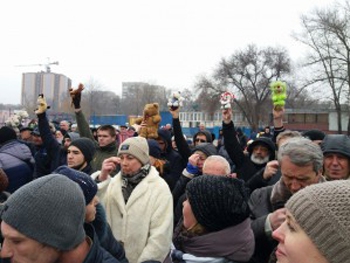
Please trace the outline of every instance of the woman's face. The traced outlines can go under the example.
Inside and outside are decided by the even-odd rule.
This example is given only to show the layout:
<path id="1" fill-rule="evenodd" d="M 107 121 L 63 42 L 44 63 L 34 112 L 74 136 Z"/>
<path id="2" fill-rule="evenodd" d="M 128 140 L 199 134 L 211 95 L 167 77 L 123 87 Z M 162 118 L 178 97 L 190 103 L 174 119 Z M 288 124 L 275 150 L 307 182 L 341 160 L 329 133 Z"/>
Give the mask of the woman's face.
<path id="1" fill-rule="evenodd" d="M 197 221 L 194 215 L 190 204 L 187 198 L 183 203 L 183 224 L 186 229 L 190 229 L 191 228 L 197 224 Z"/>
<path id="2" fill-rule="evenodd" d="M 279 243 L 276 251 L 277 263 L 329 263 L 304 231 L 298 224 L 293 216 L 287 210 L 287 215 L 286 219 L 282 225 L 274 231 L 272 235 Z"/>
<path id="3" fill-rule="evenodd" d="M 136 158 L 132 155 L 128 154 L 122 154 L 118 157 L 120 157 L 120 164 L 122 172 L 127 175 L 133 175 L 137 173 L 138 173 L 142 166 L 142 163 Z"/>
<path id="4" fill-rule="evenodd" d="M 96 207 L 99 202 L 97 195 L 95 195 L 93 199 L 91 201 L 86 207 L 86 209 L 85 222 L 89 223 L 95 220 L 96 214 Z"/>

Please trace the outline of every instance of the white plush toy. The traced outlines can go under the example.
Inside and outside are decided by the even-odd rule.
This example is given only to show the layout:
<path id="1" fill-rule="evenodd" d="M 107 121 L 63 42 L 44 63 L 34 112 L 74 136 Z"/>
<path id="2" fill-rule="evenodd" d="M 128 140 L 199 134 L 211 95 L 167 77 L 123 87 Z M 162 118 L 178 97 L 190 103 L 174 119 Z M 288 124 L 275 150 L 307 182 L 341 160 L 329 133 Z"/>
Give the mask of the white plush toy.
<path id="1" fill-rule="evenodd" d="M 182 103 L 184 99 L 181 95 L 181 93 L 180 91 L 177 91 L 173 92 L 171 97 L 168 100 L 167 106 L 171 108 L 171 110 L 175 110 L 180 107 L 183 106 L 183 103 Z"/>
<path id="2" fill-rule="evenodd" d="M 230 109 L 231 107 L 231 103 L 234 101 L 232 100 L 236 97 L 230 92 L 226 91 L 227 92 L 222 93 L 220 97 L 221 109 Z"/>

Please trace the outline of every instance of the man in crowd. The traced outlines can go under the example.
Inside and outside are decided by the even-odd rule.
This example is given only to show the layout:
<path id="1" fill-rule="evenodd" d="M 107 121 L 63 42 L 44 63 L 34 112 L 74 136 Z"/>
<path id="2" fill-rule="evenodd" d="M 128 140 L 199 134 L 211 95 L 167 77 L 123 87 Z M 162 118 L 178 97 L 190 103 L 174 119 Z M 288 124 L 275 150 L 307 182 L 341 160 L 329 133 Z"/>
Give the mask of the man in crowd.
<path id="1" fill-rule="evenodd" d="M 1 258 L 10 260 L 12 262 L 44 263 L 65 262 L 67 263 L 72 262 L 94 263 L 105 262 L 119 262 L 107 252 L 100 247 L 93 228 L 87 226 L 84 230 L 85 210 L 85 201 L 83 193 L 80 187 L 74 182 L 64 176 L 55 174 L 56 175 L 48 175 L 33 181 L 23 186 L 10 196 L 3 208 L 1 214 L 1 231 L 4 238 L 1 250 Z"/>
<path id="2" fill-rule="evenodd" d="M 251 194 L 249 204 L 251 211 L 251 216 L 253 220 L 252 225 L 256 242 L 256 247 L 254 255 L 256 262 L 263 263 L 267 262 L 270 255 L 276 244 L 271 237 L 272 232 L 282 224 L 286 217 L 286 212 L 284 205 L 292 195 L 301 189 L 309 185 L 326 181 L 322 176 L 323 164 L 323 155 L 320 147 L 308 139 L 299 137 L 290 139 L 281 146 L 278 152 L 278 161 L 282 176 L 278 182 L 274 185 L 257 189 Z"/>
<path id="3" fill-rule="evenodd" d="M 333 134 L 326 136 L 321 144 L 322 149 L 324 157 L 324 174 L 327 180 L 349 179 L 350 175 L 350 139 L 347 135 L 341 134 Z"/>

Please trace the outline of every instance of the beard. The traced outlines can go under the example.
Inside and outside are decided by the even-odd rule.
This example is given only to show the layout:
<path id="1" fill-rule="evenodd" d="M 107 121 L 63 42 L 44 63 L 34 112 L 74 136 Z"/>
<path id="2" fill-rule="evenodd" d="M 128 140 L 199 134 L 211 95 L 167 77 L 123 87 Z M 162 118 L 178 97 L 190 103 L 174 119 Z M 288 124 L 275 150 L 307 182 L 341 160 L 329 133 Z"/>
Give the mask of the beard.
<path id="1" fill-rule="evenodd" d="M 267 163 L 269 161 L 270 155 L 268 155 L 265 157 L 255 156 L 257 155 L 252 154 L 250 158 L 253 163 L 259 165 L 261 165 Z"/>

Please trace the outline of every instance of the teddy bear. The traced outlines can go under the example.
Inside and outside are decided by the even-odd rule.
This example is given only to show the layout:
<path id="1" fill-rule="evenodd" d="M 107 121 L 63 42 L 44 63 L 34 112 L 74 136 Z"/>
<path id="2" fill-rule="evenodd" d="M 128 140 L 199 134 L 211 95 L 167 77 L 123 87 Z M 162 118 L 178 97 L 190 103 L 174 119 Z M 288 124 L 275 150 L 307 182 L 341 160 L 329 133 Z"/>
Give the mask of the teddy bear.
<path id="1" fill-rule="evenodd" d="M 220 95 L 220 99 L 221 107 L 219 107 L 223 110 L 230 109 L 231 107 L 231 103 L 234 101 L 232 100 L 236 97 L 230 92 L 227 91 L 223 93 Z"/>
<path id="2" fill-rule="evenodd" d="M 37 107 L 34 112 L 38 115 L 38 114 L 42 114 L 42 113 L 46 112 L 47 109 L 50 109 L 50 106 L 48 106 L 45 97 L 44 99 L 44 94 L 39 94 L 37 100 Z"/>
<path id="3" fill-rule="evenodd" d="M 182 107 L 184 98 L 181 96 L 181 92 L 180 91 L 177 91 L 173 92 L 171 97 L 168 100 L 167 106 L 172 110 L 175 110 L 179 108 L 180 107 Z"/>
<path id="4" fill-rule="evenodd" d="M 282 108 L 285 104 L 285 100 L 287 97 L 287 86 L 285 82 L 277 81 L 270 83 L 270 89 L 272 93 L 272 99 L 274 107 L 277 110 Z"/>
<path id="5" fill-rule="evenodd" d="M 143 111 L 143 117 L 140 117 L 135 119 L 135 123 L 141 125 L 138 131 L 138 135 L 145 138 L 150 139 L 157 139 L 158 137 L 158 130 L 159 124 L 161 120 L 161 117 L 159 113 L 159 104 L 157 103 L 149 103 L 151 104 L 146 104 Z"/>

